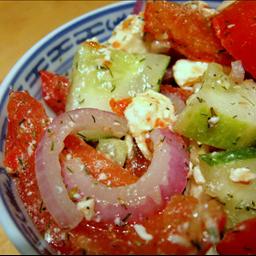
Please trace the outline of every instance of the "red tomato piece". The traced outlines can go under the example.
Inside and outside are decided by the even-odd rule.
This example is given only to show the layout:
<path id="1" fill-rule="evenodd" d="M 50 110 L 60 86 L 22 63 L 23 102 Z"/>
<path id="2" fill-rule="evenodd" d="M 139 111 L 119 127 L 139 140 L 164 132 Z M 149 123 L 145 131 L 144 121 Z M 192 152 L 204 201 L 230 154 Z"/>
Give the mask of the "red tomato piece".
<path id="1" fill-rule="evenodd" d="M 178 87 L 174 87 L 170 85 L 162 85 L 160 88 L 160 92 L 164 94 L 168 94 L 168 93 L 177 95 L 179 98 L 185 102 L 186 102 L 186 101 L 192 94 L 192 92 Z"/>
<path id="2" fill-rule="evenodd" d="M 12 169 L 13 171 L 17 171 L 22 172 L 26 167 L 33 164 L 34 156 L 35 149 L 37 144 L 40 140 L 45 128 L 49 124 L 48 118 L 42 105 L 36 100 L 32 97 L 26 92 L 12 92 L 9 98 L 9 102 L 7 107 L 8 117 L 8 125 L 5 149 L 5 165 Z"/>
<path id="3" fill-rule="evenodd" d="M 176 3 L 163 1 L 155 1 L 153 2 L 148 2 L 146 6 L 144 17 L 145 17 L 145 24 L 144 29 L 146 36 L 149 40 L 166 40 L 170 41 L 171 45 L 176 51 L 190 59 L 212 62 L 217 62 L 224 65 L 230 64 L 231 58 L 223 48 L 219 40 L 216 36 L 211 26 L 211 20 L 203 15 L 201 12 L 188 6 Z"/>
<path id="4" fill-rule="evenodd" d="M 116 100 L 112 98 L 109 103 L 113 112 L 120 116 L 124 116 L 124 112 L 128 105 L 132 102 L 132 98 L 127 98 L 119 100 Z"/>
<path id="5" fill-rule="evenodd" d="M 218 245 L 217 247 L 217 251 L 221 254 L 228 255 L 255 255 L 256 253 L 256 218 L 254 218 L 242 222 L 239 224 L 232 230 L 226 233 L 223 239 Z"/>
<path id="6" fill-rule="evenodd" d="M 65 112 L 66 101 L 68 94 L 70 85 L 67 77 L 51 73 L 47 71 L 41 71 L 40 74 L 41 79 L 42 83 L 42 93 L 44 101 L 48 104 L 47 105 L 57 114 L 61 114 L 59 113 Z"/>
<path id="7" fill-rule="evenodd" d="M 101 173 L 106 173 L 107 179 L 100 181 L 104 184 L 111 182 L 111 186 L 118 186 L 130 184 L 136 182 L 138 178 L 130 171 L 123 168 L 117 163 L 106 157 L 103 153 L 99 152 L 94 148 L 86 143 L 81 139 L 73 135 L 69 135 L 65 140 L 66 153 L 70 153 L 73 157 L 81 159 L 86 165 L 87 170 L 93 177 L 97 179 Z M 98 162 L 102 163 L 101 164 L 101 168 L 99 168 Z"/>
<path id="8" fill-rule="evenodd" d="M 35 167 L 35 149 L 43 134 L 48 124 L 48 118 L 42 105 L 26 92 L 14 92 L 10 94 L 9 101 L 7 108 L 8 116 L 8 127 L 5 148 L 5 157 L 4 162 L 5 166 L 11 169 L 11 173 L 15 176 L 14 180 L 16 184 L 19 194 L 30 216 L 41 232 L 45 231 L 46 227 L 52 220 L 50 215 L 46 212 L 42 202 L 36 179 L 34 167 Z"/>
<path id="9" fill-rule="evenodd" d="M 45 129 L 48 125 L 49 121 L 42 104 L 32 97 L 26 92 L 14 92 L 10 94 L 7 108 L 8 116 L 8 125 L 6 142 L 5 147 L 5 153 L 4 162 L 5 166 L 9 168 L 18 192 L 23 203 L 30 217 L 40 233 L 43 235 L 47 234 L 53 242 L 52 243 L 53 247 L 58 249 L 60 252 L 64 252 L 68 250 L 72 252 L 69 241 L 63 242 L 63 236 L 65 236 L 67 232 L 60 229 L 44 206 L 37 183 L 35 172 L 35 150 L 43 134 Z"/>
<path id="10" fill-rule="evenodd" d="M 88 253 L 109 254 L 175 254 L 192 254 L 203 253 L 208 250 L 212 243 L 209 241 L 213 238 L 209 234 L 212 232 L 206 224 L 209 219 L 217 226 L 216 234 L 217 238 L 220 230 L 223 229 L 223 225 L 219 223 L 225 223 L 225 214 L 221 206 L 214 200 L 203 205 L 208 207 L 202 208 L 203 206 L 198 200 L 190 196 L 177 195 L 173 197 L 163 211 L 145 220 L 140 223 L 146 230 L 148 234 L 152 235 L 152 239 L 147 241 L 141 238 L 135 230 L 132 224 L 130 225 L 117 226 L 103 223 L 88 223 L 84 222 L 72 231 L 72 243 L 79 247 L 81 252 L 85 249 Z"/>
<path id="11" fill-rule="evenodd" d="M 255 79 L 256 77 L 256 62 L 255 64 L 256 54 L 255 48 L 256 42 L 256 5 L 255 1 L 242 0 L 244 1 L 237 1 L 233 4 L 226 8 L 213 19 L 212 23 L 218 37 L 220 39 L 223 46 L 236 60 L 241 60 L 243 65 L 246 70 L 252 74 Z"/>

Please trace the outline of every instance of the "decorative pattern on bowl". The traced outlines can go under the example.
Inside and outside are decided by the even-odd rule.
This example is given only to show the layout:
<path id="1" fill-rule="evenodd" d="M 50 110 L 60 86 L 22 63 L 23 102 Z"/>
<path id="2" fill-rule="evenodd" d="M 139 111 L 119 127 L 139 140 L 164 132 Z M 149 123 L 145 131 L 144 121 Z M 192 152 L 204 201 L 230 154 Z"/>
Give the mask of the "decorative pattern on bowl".
<path id="1" fill-rule="evenodd" d="M 34 46 L 20 59 L 0 86 L 0 202 L 1 222 L 11 240 L 22 254 L 55 254 L 36 230 L 28 216 L 24 207 L 16 191 L 14 184 L 2 166 L 4 144 L 7 126 L 7 115 L 6 108 L 8 100 L 8 95 L 11 90 L 28 90 L 30 94 L 38 99 L 41 99 L 41 91 L 38 71 L 43 70 L 49 70 L 61 74 L 65 74 L 69 72 L 74 54 L 78 45 L 85 40 L 96 36 L 101 42 L 106 40 L 111 34 L 113 28 L 131 13 L 134 4 L 133 0 L 119 3 L 102 8 L 79 17 L 55 30 L 40 41 Z M 221 1 L 210 1 L 210 5 L 214 7 Z"/>

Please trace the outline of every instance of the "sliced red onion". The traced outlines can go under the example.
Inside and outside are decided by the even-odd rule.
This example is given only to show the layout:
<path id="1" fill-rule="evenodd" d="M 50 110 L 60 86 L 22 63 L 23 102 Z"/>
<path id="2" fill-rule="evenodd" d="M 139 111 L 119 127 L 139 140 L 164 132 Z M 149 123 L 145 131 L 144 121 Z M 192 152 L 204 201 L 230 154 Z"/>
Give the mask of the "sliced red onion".
<path id="1" fill-rule="evenodd" d="M 172 67 L 169 67 L 165 72 L 162 82 L 162 84 L 170 84 L 171 79 L 173 79 L 173 71 Z"/>
<path id="2" fill-rule="evenodd" d="M 230 76 L 233 80 L 234 81 L 238 83 L 242 83 L 244 81 L 245 75 L 245 71 L 243 67 L 242 63 L 239 59 L 238 61 L 235 61 L 231 63 L 231 69 L 232 67 L 231 71 Z"/>
<path id="3" fill-rule="evenodd" d="M 78 188 L 84 197 L 91 197 L 95 199 L 96 203 L 95 209 L 97 217 L 106 222 L 110 221 L 114 221 L 117 216 L 121 219 L 129 217 L 129 221 L 137 221 L 147 216 L 150 216 L 164 207 L 165 203 L 172 195 L 182 193 L 186 185 L 188 169 L 188 156 L 183 139 L 177 135 L 173 133 L 167 128 L 163 129 L 157 129 L 153 131 L 151 135 L 154 146 L 154 151 L 152 161 L 146 173 L 135 183 L 130 185 L 119 187 L 108 187 L 100 183 L 96 184 L 94 179 L 79 168 L 82 164 L 79 159 L 73 159 L 66 162 L 65 166 L 70 168 L 74 171 L 69 173 L 68 168 L 64 169 L 66 185 L 69 189 Z"/>
<path id="4" fill-rule="evenodd" d="M 146 0 L 136 0 L 132 13 L 133 14 L 138 14 L 143 11 L 144 11 L 145 6 L 146 4 Z"/>
<path id="5" fill-rule="evenodd" d="M 74 228 L 79 224 L 83 217 L 81 213 L 77 210 L 76 206 L 70 199 L 61 174 L 61 168 L 59 160 L 59 156 L 64 147 L 64 139 L 71 133 L 75 133 L 82 130 L 92 130 L 100 132 L 105 131 L 106 133 L 116 137 L 123 137 L 127 132 L 127 125 L 125 119 L 119 117 L 113 113 L 102 111 L 95 109 L 80 109 L 64 113 L 55 118 L 52 123 L 48 128 L 37 148 L 36 153 L 36 161 L 35 163 L 36 175 L 41 195 L 46 206 L 49 211 L 59 225 L 64 228 Z"/>
<path id="6" fill-rule="evenodd" d="M 162 92 L 162 94 L 169 98 L 171 101 L 174 107 L 175 112 L 176 114 L 180 114 L 182 112 L 186 105 L 185 103 L 177 93 L 174 93 Z"/>

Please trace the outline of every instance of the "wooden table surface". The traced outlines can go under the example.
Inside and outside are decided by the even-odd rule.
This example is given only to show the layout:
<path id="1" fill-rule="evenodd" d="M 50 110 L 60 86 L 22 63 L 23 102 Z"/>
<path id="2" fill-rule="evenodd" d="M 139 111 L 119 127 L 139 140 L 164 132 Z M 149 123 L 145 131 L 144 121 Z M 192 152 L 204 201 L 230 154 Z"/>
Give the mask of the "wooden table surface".
<path id="1" fill-rule="evenodd" d="M 0 0 L 0 83 L 10 70 L 10 69 L 25 52 L 39 40 L 55 28 L 72 19 L 89 11 L 108 4 L 115 2 L 106 0 L 104 1 L 93 0 L 89 1 L 85 0 L 81 1 L 4 1 Z M 0 255 L 13 254 L 19 254 L 18 252 L 9 240 L 0 225 Z"/>

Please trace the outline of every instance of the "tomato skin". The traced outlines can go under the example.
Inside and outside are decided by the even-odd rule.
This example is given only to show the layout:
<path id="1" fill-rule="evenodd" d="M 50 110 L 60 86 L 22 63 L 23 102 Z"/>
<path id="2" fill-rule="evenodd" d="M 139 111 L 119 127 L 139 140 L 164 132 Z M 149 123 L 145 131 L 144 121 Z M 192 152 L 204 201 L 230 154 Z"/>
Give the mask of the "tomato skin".
<path id="1" fill-rule="evenodd" d="M 217 246 L 217 250 L 220 254 L 229 255 L 255 255 L 256 253 L 256 218 L 254 218 L 242 222 L 239 224 L 232 230 L 226 233 L 223 239 Z"/>
<path id="2" fill-rule="evenodd" d="M 68 78 L 46 71 L 40 71 L 40 76 L 42 84 L 42 95 L 44 100 L 49 107 L 57 114 L 59 114 L 65 112 L 65 107 L 70 85 L 69 82 Z"/>
<path id="3" fill-rule="evenodd" d="M 181 88 L 177 87 L 174 87 L 170 85 L 162 85 L 160 88 L 160 92 L 164 94 L 168 93 L 177 95 L 182 101 L 186 102 L 186 101 L 193 93 L 191 91 L 185 90 Z"/>
<path id="4" fill-rule="evenodd" d="M 104 184 L 109 185 L 109 181 L 112 186 L 119 186 L 131 184 L 137 181 L 138 177 L 136 176 L 130 171 L 123 168 L 117 163 L 106 157 L 103 153 L 99 152 L 94 148 L 86 143 L 81 139 L 73 135 L 69 135 L 65 140 L 65 147 L 67 148 L 65 153 L 70 153 L 73 157 L 82 159 L 80 160 L 87 164 L 86 165 L 87 170 L 94 178 L 98 179 L 98 177 L 101 173 L 105 173 L 108 178 L 101 181 Z M 105 163 L 101 168 L 97 167 L 97 162 Z"/>
<path id="5" fill-rule="evenodd" d="M 9 100 L 7 108 L 8 116 L 8 124 L 5 148 L 4 164 L 9 170 L 15 184 L 20 197 L 26 209 L 29 216 L 37 228 L 38 231 L 44 236 L 45 232 L 51 234 L 52 241 L 51 246 L 64 254 L 68 250 L 72 252 L 69 241 L 63 242 L 62 238 L 67 232 L 60 229 L 44 206 L 37 183 L 35 171 L 35 153 L 36 147 L 43 135 L 49 123 L 48 117 L 41 103 L 32 97 L 26 92 L 12 92 L 9 97 Z"/>
<path id="6" fill-rule="evenodd" d="M 120 116 L 124 116 L 124 112 L 128 105 L 132 102 L 132 98 L 127 98 L 119 100 L 116 100 L 112 98 L 109 103 L 113 112 Z"/>
<path id="7" fill-rule="evenodd" d="M 157 214 L 146 219 L 140 223 L 152 237 L 152 240 L 146 241 L 139 237 L 132 224 L 126 225 L 119 227 L 114 225 L 101 223 L 89 222 L 83 222 L 76 228 L 72 232 L 72 243 L 77 245 L 78 248 L 87 250 L 89 254 L 97 252 L 99 254 L 172 254 L 176 255 L 193 254 L 203 254 L 210 248 L 211 244 L 205 235 L 208 233 L 205 224 L 207 217 L 211 217 L 217 225 L 225 221 L 225 214 L 221 206 L 214 201 L 204 204 L 209 206 L 202 211 L 203 206 L 195 197 L 180 195 L 176 195 L 171 198 L 165 209 Z M 182 238 L 181 242 L 172 242 L 168 239 L 170 235 Z"/>
<path id="8" fill-rule="evenodd" d="M 145 17 L 145 24 L 144 31 L 147 37 L 150 41 L 155 40 L 166 40 L 170 41 L 171 45 L 176 51 L 190 59 L 211 62 L 217 62 L 226 65 L 230 64 L 231 58 L 223 48 L 221 45 L 219 40 L 216 36 L 211 26 L 211 20 L 203 16 L 200 12 L 182 4 L 172 3 L 165 1 L 155 1 L 153 2 L 148 2 L 146 6 L 144 17 Z"/>
<path id="9" fill-rule="evenodd" d="M 12 92 L 9 97 L 9 100 L 7 108 L 8 116 L 8 125 L 6 141 L 5 148 L 5 165 L 12 169 L 15 171 L 22 171 L 22 163 L 29 166 L 33 164 L 34 158 L 34 153 L 35 147 L 37 143 L 41 138 L 45 128 L 48 124 L 48 118 L 41 104 L 26 92 Z M 28 150 L 30 146 L 32 150 Z M 18 159 L 23 160 L 18 162 Z"/>
<path id="10" fill-rule="evenodd" d="M 255 48 L 256 40 L 256 25 L 255 27 L 256 6 L 255 1 L 247 0 L 243 0 L 241 1 L 237 1 L 228 7 L 223 10 L 223 11 L 213 18 L 212 24 L 216 32 L 217 37 L 220 39 L 223 46 L 236 60 L 241 60 L 244 68 L 256 78 L 256 66 L 255 62 L 256 56 Z"/>
<path id="11" fill-rule="evenodd" d="M 38 228 L 39 232 L 44 232 L 47 224 L 52 221 L 50 214 L 45 211 L 37 184 L 35 172 L 35 151 L 37 143 L 39 142 L 48 124 L 48 118 L 41 103 L 40 103 L 32 97 L 26 92 L 12 92 L 9 97 L 9 100 L 7 108 L 8 116 L 8 125 L 6 142 L 5 147 L 5 155 L 4 162 L 5 166 L 11 169 L 11 174 L 13 174 L 15 183 L 21 199 L 23 202 L 27 210 L 29 215 Z"/>

